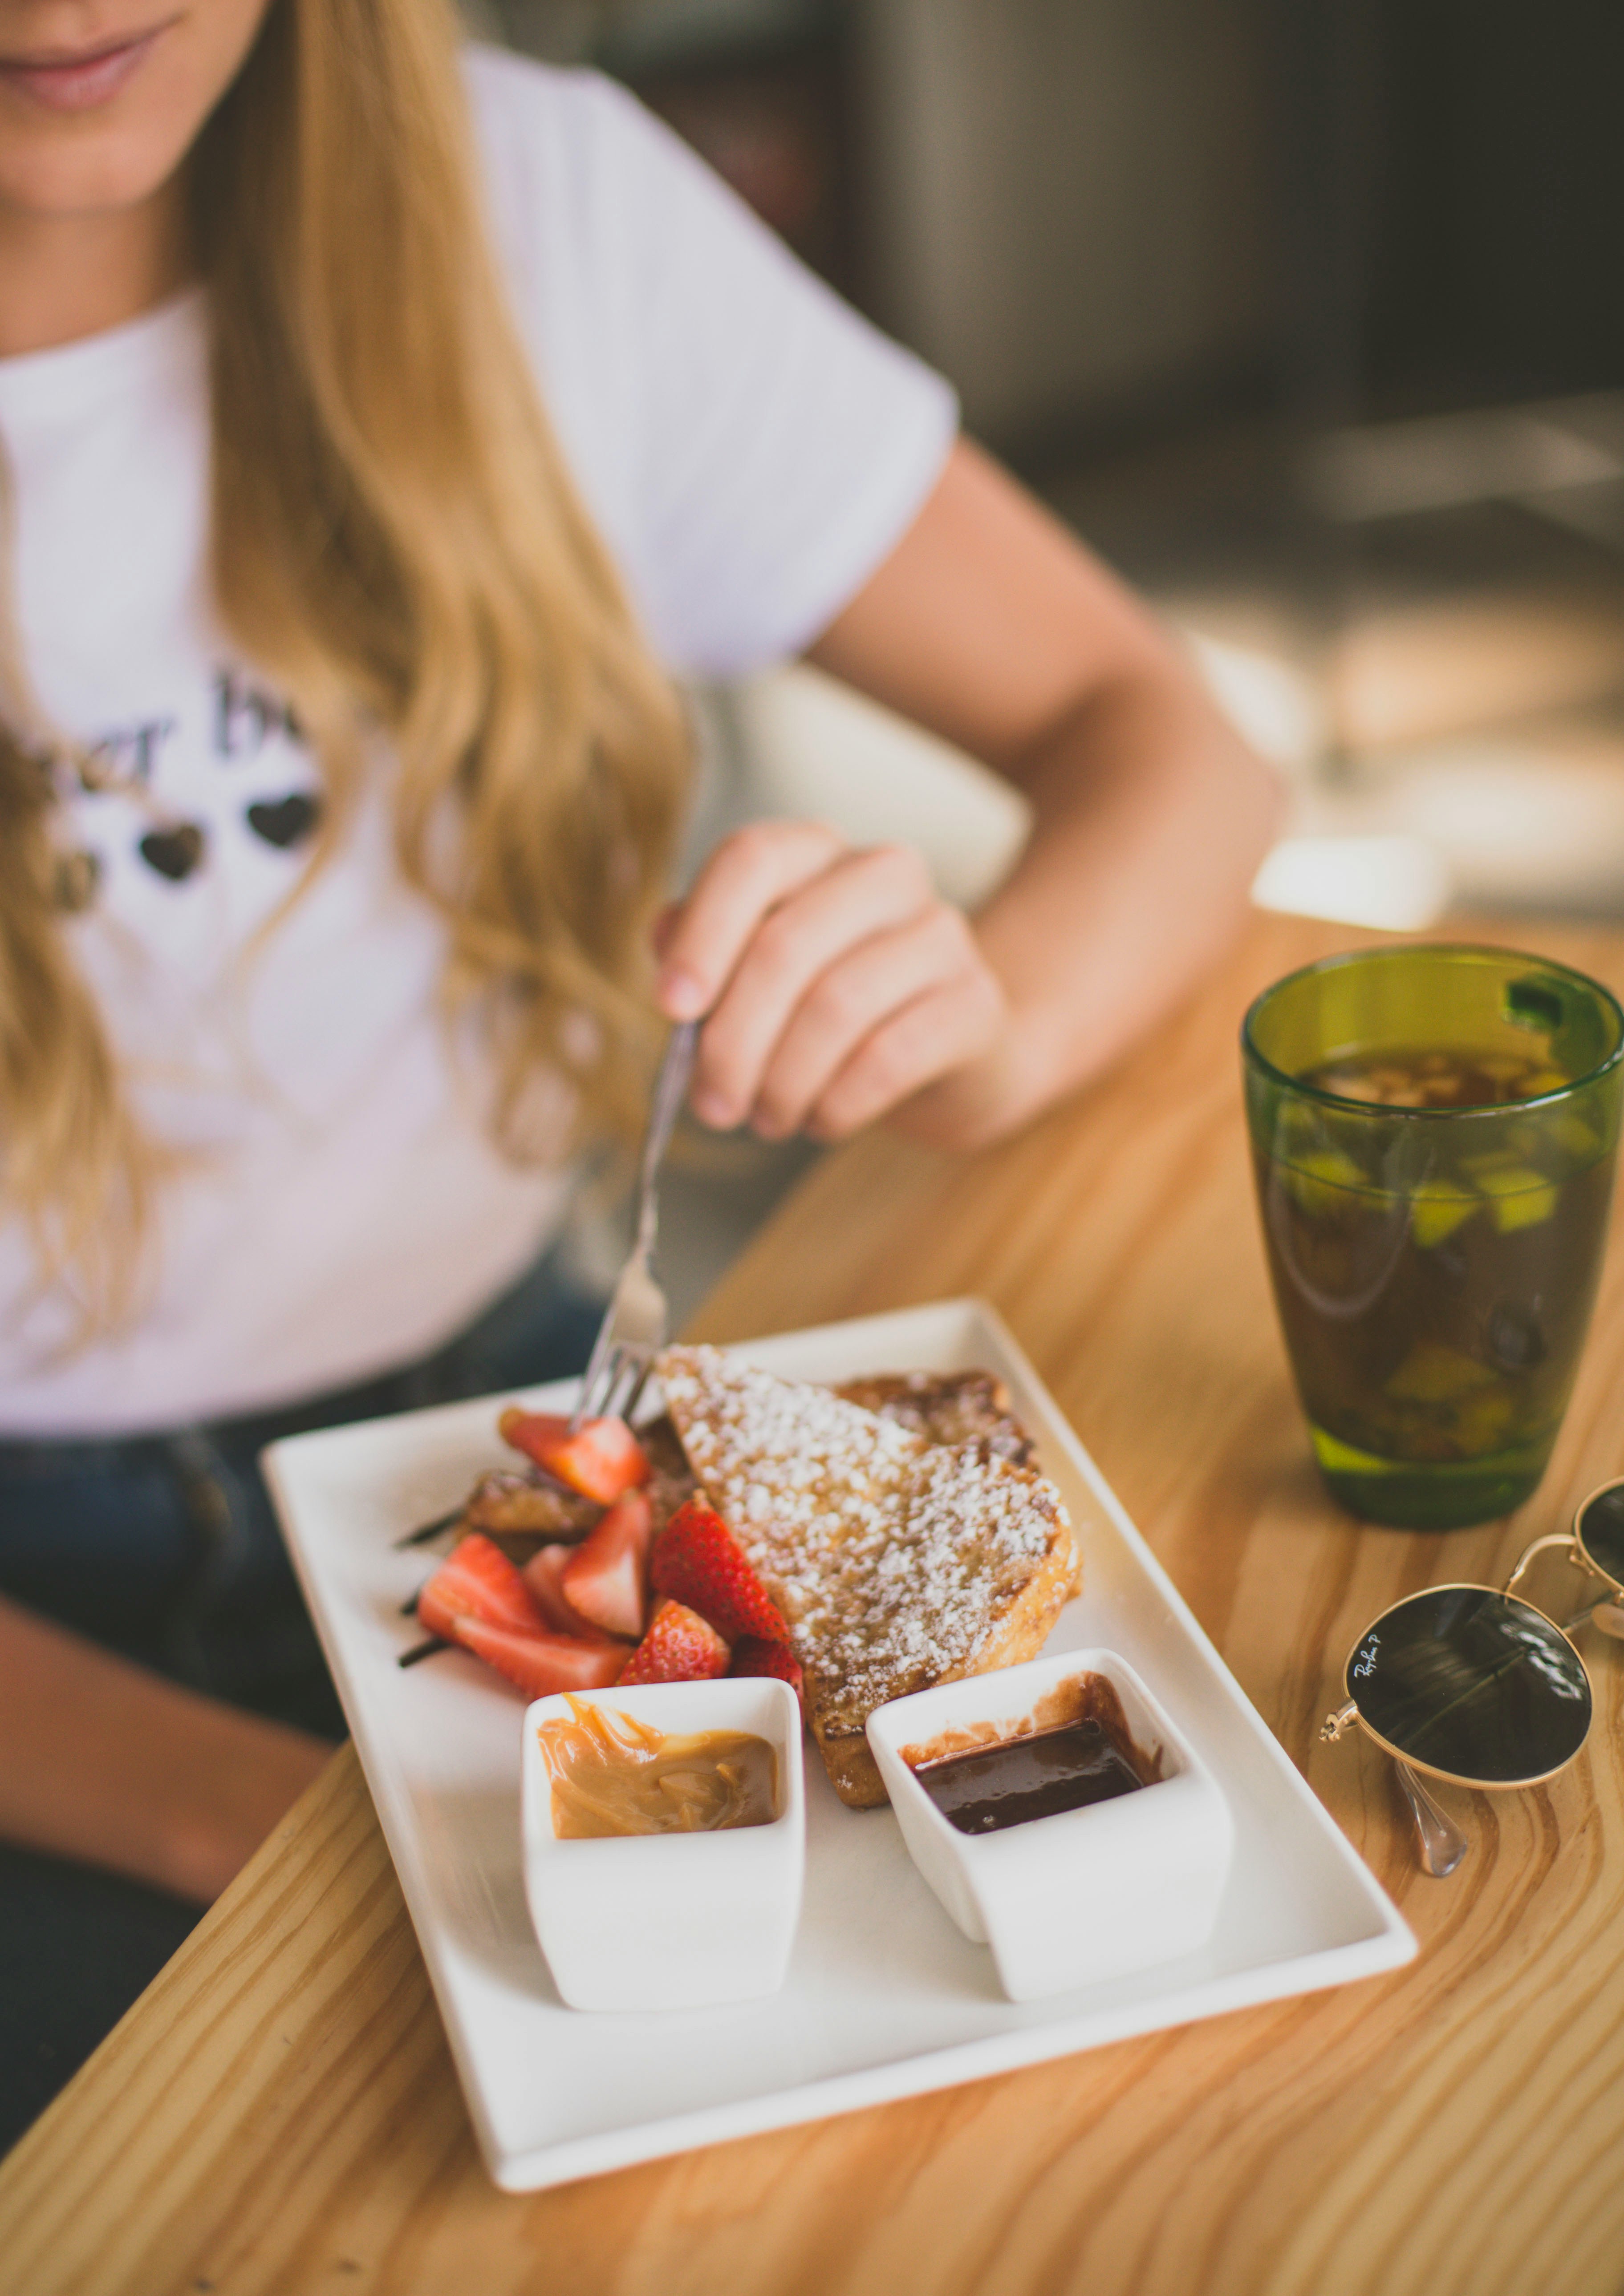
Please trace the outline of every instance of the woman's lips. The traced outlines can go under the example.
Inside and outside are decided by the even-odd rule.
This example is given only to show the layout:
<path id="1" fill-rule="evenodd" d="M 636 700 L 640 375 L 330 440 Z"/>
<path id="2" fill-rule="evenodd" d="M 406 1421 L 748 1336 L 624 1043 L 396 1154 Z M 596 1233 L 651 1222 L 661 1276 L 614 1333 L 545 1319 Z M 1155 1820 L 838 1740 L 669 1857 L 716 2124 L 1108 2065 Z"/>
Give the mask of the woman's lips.
<path id="1" fill-rule="evenodd" d="M 63 111 L 87 111 L 111 101 L 132 78 L 169 25 L 162 24 L 149 31 L 75 55 L 57 52 L 37 58 L 0 58 L 0 81 L 47 109 Z"/>

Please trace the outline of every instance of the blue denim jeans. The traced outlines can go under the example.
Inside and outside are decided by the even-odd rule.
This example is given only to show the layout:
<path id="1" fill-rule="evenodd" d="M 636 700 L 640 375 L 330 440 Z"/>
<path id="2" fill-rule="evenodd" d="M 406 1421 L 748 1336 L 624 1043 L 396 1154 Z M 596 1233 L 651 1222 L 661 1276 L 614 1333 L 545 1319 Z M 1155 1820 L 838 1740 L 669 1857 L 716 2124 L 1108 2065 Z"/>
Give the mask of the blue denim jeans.
<path id="1" fill-rule="evenodd" d="M 583 1368 L 603 1306 L 568 1285 L 549 1256 L 455 1340 L 424 1360 L 380 1378 L 271 1413 L 122 1439 L 0 1443 L 0 1594 L 198 1690 L 337 1740 L 345 1726 L 257 1466 L 261 1448 L 285 1435 L 565 1376 Z M 142 1885 L 62 1860 L 0 1845 L 0 2151 L 19 2136 L 172 1954 L 197 1918 L 196 1909 Z"/>

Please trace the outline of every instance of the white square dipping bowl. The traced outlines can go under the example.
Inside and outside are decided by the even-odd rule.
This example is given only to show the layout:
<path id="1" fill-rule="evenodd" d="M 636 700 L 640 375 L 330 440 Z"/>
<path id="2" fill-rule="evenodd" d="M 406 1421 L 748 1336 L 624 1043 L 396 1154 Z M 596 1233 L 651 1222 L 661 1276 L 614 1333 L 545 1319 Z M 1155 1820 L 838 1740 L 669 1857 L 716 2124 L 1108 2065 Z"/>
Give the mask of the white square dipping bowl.
<path id="1" fill-rule="evenodd" d="M 1230 1810 L 1213 1776 L 1124 1660 L 1108 1649 L 1070 1651 L 935 1687 L 883 1706 L 869 1716 L 866 1733 L 910 1853 L 950 1917 L 972 1941 L 990 1944 L 1000 1982 L 1011 2000 L 1022 2001 L 1111 1980 L 1177 1958 L 1203 1944 L 1215 1926 L 1233 1853 L 1234 1830 Z M 1162 1779 L 1115 1799 L 973 1837 L 956 1830 L 938 1808 L 901 1754 L 958 1727 L 988 1722 L 1012 1734 L 1048 1692 L 1085 1674 L 1103 1675 L 1118 1691 L 1134 1742 L 1149 1754 L 1161 1753 Z"/>
<path id="2" fill-rule="evenodd" d="M 560 1694 L 532 1702 L 524 1715 L 521 1791 L 525 1884 L 532 1921 L 562 1999 L 576 2010 L 644 2012 L 690 2008 L 772 1994 L 783 1985 L 800 1915 L 804 1874 L 805 1822 L 800 1707 L 792 1689 L 776 1677 L 741 1677 L 574 1693 L 581 1702 L 623 1714 L 672 1735 L 734 1729 L 766 1738 L 776 1752 L 778 1816 L 768 1824 L 690 1833 L 561 1840 L 553 1832 L 550 1775 L 537 1736 L 539 1725 L 569 1717 L 569 1699 Z"/>

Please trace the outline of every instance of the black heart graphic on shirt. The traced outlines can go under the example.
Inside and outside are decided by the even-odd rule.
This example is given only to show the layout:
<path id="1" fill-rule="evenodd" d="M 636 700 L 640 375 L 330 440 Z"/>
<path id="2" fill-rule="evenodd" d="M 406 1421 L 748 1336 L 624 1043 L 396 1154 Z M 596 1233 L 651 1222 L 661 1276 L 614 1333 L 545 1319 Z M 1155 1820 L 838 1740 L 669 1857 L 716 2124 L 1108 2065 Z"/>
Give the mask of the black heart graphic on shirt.
<path id="1" fill-rule="evenodd" d="M 203 856 L 205 840 L 203 830 L 196 824 L 180 824 L 168 829 L 151 831 L 140 840 L 138 849 L 144 859 L 158 873 L 172 881 L 185 880 L 200 864 Z"/>
<path id="2" fill-rule="evenodd" d="M 258 801 L 246 808 L 247 821 L 256 834 L 277 848 L 289 848 L 299 842 L 313 831 L 320 816 L 320 800 L 306 792 L 294 792 L 275 802 Z"/>

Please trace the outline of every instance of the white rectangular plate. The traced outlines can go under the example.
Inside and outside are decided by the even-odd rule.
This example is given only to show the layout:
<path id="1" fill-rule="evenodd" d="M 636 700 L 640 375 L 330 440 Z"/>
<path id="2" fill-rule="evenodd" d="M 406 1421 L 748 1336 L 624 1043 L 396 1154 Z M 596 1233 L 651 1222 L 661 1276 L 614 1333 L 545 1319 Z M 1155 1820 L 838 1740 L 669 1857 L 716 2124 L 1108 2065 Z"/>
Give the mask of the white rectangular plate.
<path id="1" fill-rule="evenodd" d="M 1106 1645 L 1123 1654 L 1208 1760 L 1229 1798 L 1238 1828 L 1234 1867 L 1217 1931 L 1202 1952 L 1137 1976 L 1018 2007 L 1000 1994 L 988 1952 L 961 1937 L 912 1865 L 890 1808 L 857 1813 L 839 1804 L 815 1756 L 808 1761 L 808 1862 L 804 1914 L 786 1987 L 775 1998 L 701 2013 L 582 2015 L 559 2003 L 528 1917 L 521 1876 L 519 1806 L 521 1699 L 461 1652 L 403 1672 L 395 1660 L 416 1635 L 399 1607 L 426 1576 L 425 1557 L 393 1542 L 459 1502 L 476 1474 L 502 1458 L 489 1399 L 292 1438 L 267 1453 L 267 1469 L 433 1982 L 483 2154 L 497 2185 L 514 2192 L 547 2186 L 683 2150 L 921 2093 L 1259 2002 L 1360 1979 L 1405 1963 L 1416 1950 L 1411 1933 L 1234 1682 L 1000 1320 L 972 1298 L 777 1336 L 734 1351 L 782 1375 L 829 1382 L 886 1370 L 987 1368 L 1001 1375 L 1079 1529 L 1086 1591 L 1062 1613 L 1048 1648 Z M 531 1395 L 537 1407 L 568 1408 L 567 1386 Z"/>

